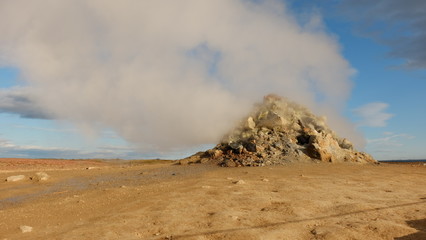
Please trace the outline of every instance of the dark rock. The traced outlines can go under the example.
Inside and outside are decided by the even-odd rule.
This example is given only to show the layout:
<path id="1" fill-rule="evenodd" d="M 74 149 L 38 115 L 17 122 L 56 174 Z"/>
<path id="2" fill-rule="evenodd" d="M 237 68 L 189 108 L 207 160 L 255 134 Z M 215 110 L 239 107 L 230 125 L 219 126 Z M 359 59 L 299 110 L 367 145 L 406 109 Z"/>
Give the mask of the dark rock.
<path id="1" fill-rule="evenodd" d="M 247 142 L 244 144 L 245 150 L 246 148 L 248 152 L 255 152 L 257 151 L 257 147 L 255 143 L 251 142 Z"/>
<path id="2" fill-rule="evenodd" d="M 300 135 L 296 137 L 297 141 L 297 144 L 302 145 L 308 144 L 310 139 L 310 136 L 308 135 Z"/>

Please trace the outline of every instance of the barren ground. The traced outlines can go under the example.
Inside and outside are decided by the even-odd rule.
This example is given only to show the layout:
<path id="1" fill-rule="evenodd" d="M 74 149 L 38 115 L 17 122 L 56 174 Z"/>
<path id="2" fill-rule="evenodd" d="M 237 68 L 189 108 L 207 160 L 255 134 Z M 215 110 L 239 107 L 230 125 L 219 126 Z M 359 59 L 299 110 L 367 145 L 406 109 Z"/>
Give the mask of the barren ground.
<path id="1" fill-rule="evenodd" d="M 284 166 L 252 168 L 223 168 L 207 165 L 176 166 L 168 162 L 160 163 L 85 161 L 0 159 L 0 239 L 201 239 L 350 239 L 426 239 L 426 166 L 406 164 L 359 165 L 355 164 L 292 164 Z M 38 181 L 29 179 L 42 170 L 51 177 L 46 181 Z M 5 182 L 6 177 L 22 174 L 26 176 L 25 180 L 17 182 Z M 24 225 L 31 226 L 32 232 L 23 233 L 19 228 Z"/>

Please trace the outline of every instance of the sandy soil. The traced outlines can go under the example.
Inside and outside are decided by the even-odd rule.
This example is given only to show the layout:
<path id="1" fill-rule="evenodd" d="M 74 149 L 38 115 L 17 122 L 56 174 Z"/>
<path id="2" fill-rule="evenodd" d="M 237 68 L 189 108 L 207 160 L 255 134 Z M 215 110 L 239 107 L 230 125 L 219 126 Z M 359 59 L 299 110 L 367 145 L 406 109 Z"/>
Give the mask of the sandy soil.
<path id="1" fill-rule="evenodd" d="M 34 162 L 30 164 L 11 168 L 4 160 L 0 167 L 0 239 L 201 239 L 266 239 L 426 239 L 426 166 L 385 164 L 376 165 L 316 164 L 293 164 L 284 166 L 255 168 L 222 168 L 205 165 L 178 166 L 170 164 L 142 164 L 135 162 L 116 163 L 93 161 L 84 161 L 60 164 Z M 29 179 L 43 169 L 51 178 L 46 181 L 38 181 Z M 7 182 L 2 180 L 10 176 L 24 174 L 26 179 L 19 182 Z M 32 231 L 23 233 L 19 227 L 32 226 Z"/>
<path id="2" fill-rule="evenodd" d="M 85 166 L 89 167 L 90 166 L 102 166 L 108 164 L 104 161 L 98 160 L 71 160 L 49 159 L 36 159 L 14 158 L 0 158 L 0 172 L 33 171 L 38 169 L 43 171 L 50 170 L 67 169 L 80 168 Z"/>

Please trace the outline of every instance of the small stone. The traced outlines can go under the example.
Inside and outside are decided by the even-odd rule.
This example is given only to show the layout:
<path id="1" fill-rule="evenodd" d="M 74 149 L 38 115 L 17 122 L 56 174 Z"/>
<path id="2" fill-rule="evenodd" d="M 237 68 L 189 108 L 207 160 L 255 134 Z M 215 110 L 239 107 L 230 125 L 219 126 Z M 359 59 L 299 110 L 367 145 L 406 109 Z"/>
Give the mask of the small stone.
<path id="1" fill-rule="evenodd" d="M 269 182 L 269 180 L 265 178 L 263 178 L 262 181 L 265 182 Z"/>
<path id="2" fill-rule="evenodd" d="M 229 145 L 232 149 L 236 150 L 242 147 L 241 143 L 237 142 L 230 142 Z"/>
<path id="3" fill-rule="evenodd" d="M 13 182 L 20 181 L 25 179 L 25 175 L 17 175 L 15 176 L 10 176 L 6 178 L 6 181 L 9 182 Z"/>
<path id="4" fill-rule="evenodd" d="M 223 166 L 228 167 L 236 167 L 236 163 L 233 161 L 229 159 L 225 159 L 223 163 Z"/>
<path id="5" fill-rule="evenodd" d="M 256 125 L 256 124 L 253 119 L 252 117 L 249 117 L 246 122 L 246 126 L 245 126 L 246 128 L 251 130 L 255 129 Z"/>
<path id="6" fill-rule="evenodd" d="M 189 160 L 187 159 L 181 159 L 183 160 L 179 160 L 179 164 L 182 165 L 188 165 L 189 164 Z"/>
<path id="7" fill-rule="evenodd" d="M 206 189 L 210 189 L 211 187 L 212 186 L 204 185 L 206 186 L 202 186 L 202 188 Z"/>
<path id="8" fill-rule="evenodd" d="M 257 150 L 257 145 L 253 142 L 248 142 L 246 143 L 245 144 L 245 148 L 248 150 L 246 151 L 252 152 L 256 152 Z"/>
<path id="9" fill-rule="evenodd" d="M 23 225 L 19 227 L 21 228 L 19 229 L 23 232 L 21 233 L 25 233 L 32 232 L 33 228 L 29 226 Z"/>
<path id="10" fill-rule="evenodd" d="M 353 150 L 353 145 L 348 139 L 344 138 L 345 139 L 338 139 L 340 140 L 339 142 L 339 146 L 344 149 Z"/>
<path id="11" fill-rule="evenodd" d="M 213 153 L 213 157 L 216 158 L 217 158 L 223 155 L 223 151 L 219 150 L 214 150 Z"/>
<path id="12" fill-rule="evenodd" d="M 316 228 L 311 230 L 311 232 L 313 235 L 324 236 L 330 233 L 330 229 L 329 229 L 325 227 L 316 227 Z"/>
<path id="13" fill-rule="evenodd" d="M 91 170 L 96 169 L 96 167 L 87 167 L 86 170 Z"/>
<path id="14" fill-rule="evenodd" d="M 209 162 L 210 159 L 208 158 L 201 158 L 200 161 L 200 163 L 204 164 L 208 162 Z"/>
<path id="15" fill-rule="evenodd" d="M 47 181 L 50 177 L 47 173 L 43 172 L 38 172 L 35 174 L 36 176 L 32 178 L 33 180 L 42 181 Z"/>
<path id="16" fill-rule="evenodd" d="M 235 181 L 234 184 L 245 184 L 247 183 L 243 180 L 237 180 L 239 181 Z"/>

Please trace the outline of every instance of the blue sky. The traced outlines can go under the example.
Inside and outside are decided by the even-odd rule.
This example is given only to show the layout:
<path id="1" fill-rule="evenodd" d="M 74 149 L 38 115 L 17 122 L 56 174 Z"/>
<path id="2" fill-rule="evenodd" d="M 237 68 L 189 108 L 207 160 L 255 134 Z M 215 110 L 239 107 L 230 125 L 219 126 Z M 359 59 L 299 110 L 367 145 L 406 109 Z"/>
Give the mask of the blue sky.
<path id="1" fill-rule="evenodd" d="M 395 1 L 377 1 L 372 8 L 369 1 L 348 1 L 327 2 L 295 1 L 287 2 L 290 11 L 303 23 L 305 14 L 321 16 L 326 33 L 337 41 L 340 47 L 340 53 L 356 72 L 351 78 L 353 84 L 342 114 L 357 126 L 357 130 L 363 135 L 366 141 L 365 151 L 371 154 L 377 159 L 426 159 L 426 128 L 424 124 L 426 117 L 426 56 L 419 54 L 426 50 L 417 40 L 424 40 L 426 32 L 422 32 L 413 22 L 426 22 L 425 17 L 404 13 L 416 9 L 426 9 L 415 4 L 422 4 L 415 1 L 406 1 L 404 8 L 399 8 Z M 160 148 L 153 147 L 148 150 L 140 148 L 139 141 L 123 130 L 117 131 L 112 127 L 103 125 L 95 131 L 86 130 L 84 122 L 61 120 L 48 114 L 31 105 L 25 87 L 30 81 L 21 72 L 20 65 L 4 61 L 0 68 L 0 152 L 0 157 L 65 158 L 123 158 L 127 159 L 150 158 L 180 158 L 211 145 L 195 145 L 191 147 L 171 149 L 164 151 Z M 213 67 L 216 67 L 219 55 L 215 51 Z M 120 131 L 130 137 L 121 137 Z M 14 91 L 14 98 L 7 94 Z M 201 43 L 209 52 L 208 45 Z M 395 8 L 394 14 L 389 10 Z M 356 9 L 358 14 L 350 11 Z"/>
<path id="2" fill-rule="evenodd" d="M 426 89 L 426 75 L 425 66 L 413 68 L 403 66 L 409 59 L 390 56 L 390 54 L 396 47 L 391 44 L 386 44 L 381 37 L 373 37 L 360 29 L 360 20 L 344 19 L 342 15 L 329 18 L 327 26 L 329 30 L 337 35 L 340 43 L 343 47 L 343 54 L 358 72 L 353 79 L 355 84 L 346 109 L 346 116 L 359 125 L 358 129 L 363 133 L 367 141 L 366 151 L 379 159 L 426 159 L 425 142 L 422 138 L 426 133 L 426 129 L 423 125 L 426 114 L 426 97 L 424 93 Z M 383 103 L 383 107 L 380 112 L 388 114 L 381 124 L 369 124 L 360 122 L 360 116 L 356 114 L 356 109 L 365 104 L 374 103 Z M 407 31 L 417 31 L 408 27 L 401 31 L 392 29 L 393 25 L 389 23 L 389 30 L 382 35 L 392 33 L 386 38 L 397 39 Z M 403 3 L 408 6 L 415 1 L 408 1 Z M 402 23 L 407 19 L 393 19 Z M 410 9 L 421 7 L 413 4 Z M 417 51 L 424 51 L 420 47 Z M 413 20 L 417 19 L 413 14 Z M 408 46 L 409 41 L 405 40 Z M 388 5 L 392 5 L 391 0 Z M 380 0 L 377 4 L 381 4 Z"/>

